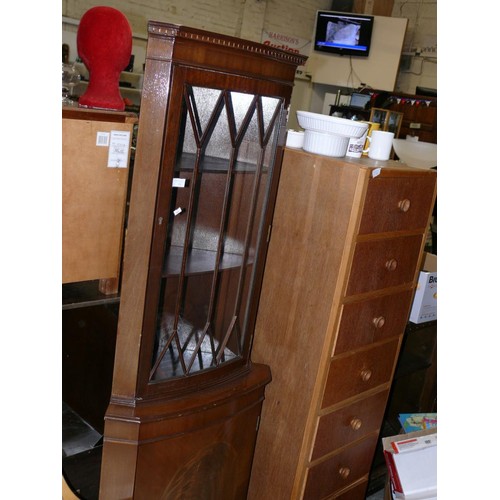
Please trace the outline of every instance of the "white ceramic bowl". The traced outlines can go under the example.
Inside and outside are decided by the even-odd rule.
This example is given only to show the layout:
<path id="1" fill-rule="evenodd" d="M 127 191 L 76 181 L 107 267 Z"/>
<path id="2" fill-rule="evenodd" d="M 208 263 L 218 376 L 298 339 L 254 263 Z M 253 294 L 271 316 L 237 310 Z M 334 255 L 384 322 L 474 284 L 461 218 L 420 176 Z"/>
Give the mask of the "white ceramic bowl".
<path id="1" fill-rule="evenodd" d="M 345 156 L 350 138 L 335 134 L 314 131 L 305 129 L 303 149 L 308 152 L 334 157 L 341 157 Z"/>
<path id="2" fill-rule="evenodd" d="M 318 132 L 334 134 L 349 138 L 360 138 L 367 129 L 368 128 L 368 124 L 342 118 L 304 111 L 297 111 L 297 117 L 299 125 L 306 130 Z"/>
<path id="3" fill-rule="evenodd" d="M 407 140 L 403 139 L 393 139 L 393 146 L 396 154 L 401 161 L 412 167 L 423 168 L 431 168 L 437 165 L 437 144 L 425 142 Z"/>
<path id="4" fill-rule="evenodd" d="M 296 148 L 301 148 L 303 147 L 304 139 L 304 135 L 305 135 L 303 131 L 288 130 L 287 132 L 286 145 L 287 147 Z"/>

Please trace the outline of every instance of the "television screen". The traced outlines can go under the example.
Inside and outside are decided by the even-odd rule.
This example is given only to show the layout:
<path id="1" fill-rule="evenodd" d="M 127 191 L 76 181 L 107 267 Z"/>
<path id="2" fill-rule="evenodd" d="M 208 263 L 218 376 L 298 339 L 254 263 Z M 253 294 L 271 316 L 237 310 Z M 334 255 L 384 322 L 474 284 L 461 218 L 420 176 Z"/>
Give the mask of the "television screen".
<path id="1" fill-rule="evenodd" d="M 314 50 L 319 52 L 345 55 L 366 57 L 369 55 L 374 18 L 373 16 L 344 12 L 318 11 L 316 19 L 316 28 L 314 40 Z"/>

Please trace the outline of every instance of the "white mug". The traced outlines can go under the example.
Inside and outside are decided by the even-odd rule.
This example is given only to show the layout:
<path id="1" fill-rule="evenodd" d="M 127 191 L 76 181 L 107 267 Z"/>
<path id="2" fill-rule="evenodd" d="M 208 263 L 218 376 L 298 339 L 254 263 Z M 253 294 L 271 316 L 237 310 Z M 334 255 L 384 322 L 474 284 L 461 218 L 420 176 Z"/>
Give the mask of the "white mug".
<path id="1" fill-rule="evenodd" d="M 390 157 L 394 136 L 394 132 L 389 132 L 377 130 L 373 130 L 371 136 L 367 136 L 370 144 L 369 147 L 362 152 L 368 152 L 368 157 L 377 160 L 388 160 Z"/>
<path id="2" fill-rule="evenodd" d="M 367 136 L 368 128 L 360 138 L 350 138 L 345 156 L 349 157 L 360 158 L 362 155 Z"/>

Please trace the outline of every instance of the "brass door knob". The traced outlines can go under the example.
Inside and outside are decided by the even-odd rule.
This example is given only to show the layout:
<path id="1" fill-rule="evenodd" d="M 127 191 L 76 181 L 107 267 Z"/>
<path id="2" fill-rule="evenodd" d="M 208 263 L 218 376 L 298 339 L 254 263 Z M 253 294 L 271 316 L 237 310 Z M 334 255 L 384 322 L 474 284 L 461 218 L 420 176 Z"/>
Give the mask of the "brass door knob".
<path id="1" fill-rule="evenodd" d="M 406 199 L 402 199 L 404 200 L 400 200 L 398 204 L 398 208 L 403 212 L 407 212 L 410 208 L 411 204 L 410 200 Z"/>
<path id="2" fill-rule="evenodd" d="M 350 468 L 346 467 L 340 467 L 338 473 L 339 471 L 339 475 L 344 479 L 346 479 L 350 474 Z"/>
<path id="3" fill-rule="evenodd" d="M 377 317 L 373 318 L 373 323 L 375 326 L 378 329 L 383 327 L 385 323 L 385 318 L 382 316 Z"/>
<path id="4" fill-rule="evenodd" d="M 369 369 L 363 369 L 361 372 L 361 379 L 365 382 L 369 381 L 372 376 L 372 371 Z"/>
<path id="5" fill-rule="evenodd" d="M 397 267 L 398 263 L 397 264 L 397 260 L 392 258 L 387 261 L 386 261 L 385 265 L 386 269 L 390 271 L 394 271 Z"/>
<path id="6" fill-rule="evenodd" d="M 362 423 L 361 419 L 355 417 L 351 419 L 350 423 L 350 427 L 355 431 L 359 430 L 361 428 L 362 424 Z"/>

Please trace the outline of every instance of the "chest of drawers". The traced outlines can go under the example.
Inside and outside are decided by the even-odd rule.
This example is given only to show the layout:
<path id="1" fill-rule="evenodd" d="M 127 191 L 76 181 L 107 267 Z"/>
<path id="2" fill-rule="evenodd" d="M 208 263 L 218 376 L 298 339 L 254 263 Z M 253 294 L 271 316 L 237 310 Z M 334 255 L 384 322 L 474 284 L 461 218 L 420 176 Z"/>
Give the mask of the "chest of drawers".
<path id="1" fill-rule="evenodd" d="M 266 390 L 250 484 L 248 499 L 364 499 L 369 472 L 412 300 L 436 189 L 435 171 L 408 168 L 399 162 L 329 158 L 287 148 L 284 157 L 253 344 L 252 361 L 270 365 L 273 379 Z"/>

